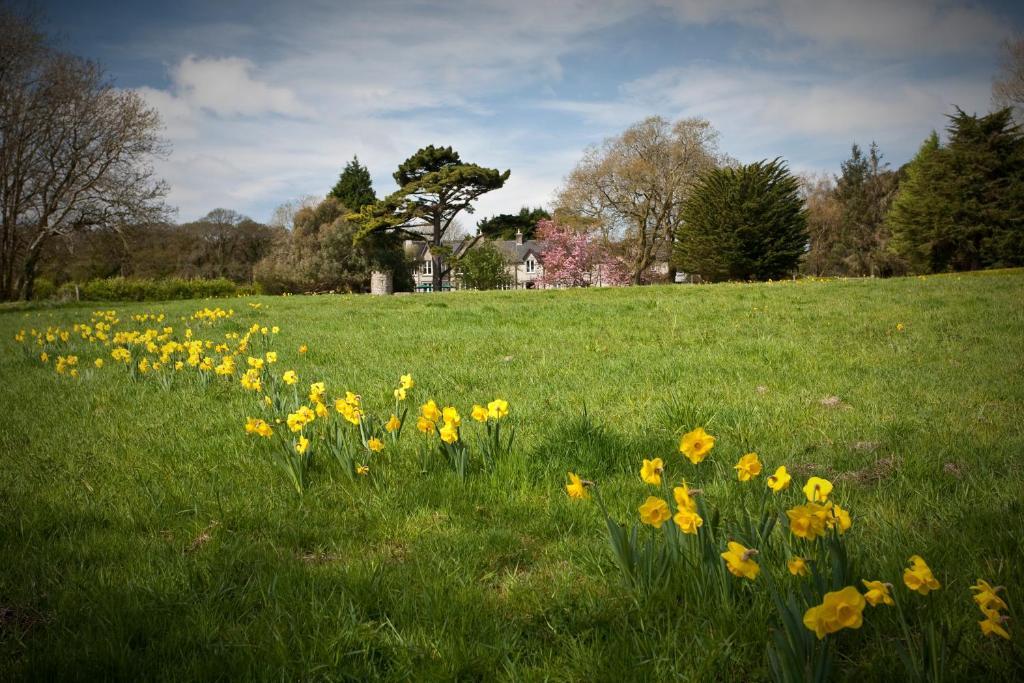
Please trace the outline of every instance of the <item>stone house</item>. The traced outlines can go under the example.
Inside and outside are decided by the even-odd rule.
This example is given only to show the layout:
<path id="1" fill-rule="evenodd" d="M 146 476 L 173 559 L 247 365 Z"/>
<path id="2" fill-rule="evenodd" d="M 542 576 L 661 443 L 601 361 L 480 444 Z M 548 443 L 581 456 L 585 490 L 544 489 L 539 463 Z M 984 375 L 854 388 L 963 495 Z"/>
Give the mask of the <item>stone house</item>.
<path id="1" fill-rule="evenodd" d="M 545 287 L 539 281 L 543 275 L 543 259 L 547 244 L 540 240 L 526 240 L 521 232 L 517 232 L 515 240 L 488 240 L 505 256 L 507 272 L 512 280 L 507 289 L 531 289 Z M 408 239 L 405 243 L 406 255 L 414 261 L 413 278 L 416 292 L 433 292 L 433 270 L 435 263 L 428 244 Z M 460 256 L 477 243 L 475 238 L 466 237 L 460 240 L 442 242 L 454 256 Z M 587 281 L 590 286 L 609 286 L 605 264 L 596 264 L 588 275 Z M 449 291 L 462 288 L 457 270 L 446 275 L 442 284 L 442 291 Z M 669 272 L 667 256 L 661 254 L 650 270 L 653 274 L 664 276 Z M 439 263 L 444 267 L 444 260 Z"/>

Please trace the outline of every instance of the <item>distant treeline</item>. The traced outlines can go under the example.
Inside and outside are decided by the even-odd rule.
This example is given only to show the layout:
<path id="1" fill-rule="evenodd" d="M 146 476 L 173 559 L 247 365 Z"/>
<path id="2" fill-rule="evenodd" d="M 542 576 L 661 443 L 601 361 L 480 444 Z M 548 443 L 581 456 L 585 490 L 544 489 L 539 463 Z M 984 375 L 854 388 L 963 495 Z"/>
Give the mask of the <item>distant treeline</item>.
<path id="1" fill-rule="evenodd" d="M 80 283 L 98 279 L 115 277 L 161 279 L 169 278 L 192 279 L 222 279 L 241 284 L 252 284 L 255 265 L 269 253 L 276 241 L 284 236 L 286 230 L 261 224 L 233 211 L 217 209 L 198 221 L 181 224 L 163 223 L 127 226 L 118 231 L 103 230 L 75 233 L 64 239 L 52 242 L 43 256 L 40 274 L 56 286 L 71 281 Z"/>

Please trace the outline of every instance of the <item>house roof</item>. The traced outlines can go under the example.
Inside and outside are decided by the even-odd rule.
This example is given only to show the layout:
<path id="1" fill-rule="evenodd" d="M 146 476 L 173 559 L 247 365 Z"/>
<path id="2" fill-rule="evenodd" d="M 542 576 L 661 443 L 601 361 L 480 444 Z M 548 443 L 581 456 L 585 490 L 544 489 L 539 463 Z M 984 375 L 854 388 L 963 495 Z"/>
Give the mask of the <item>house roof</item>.
<path id="1" fill-rule="evenodd" d="M 494 246 L 512 263 L 523 263 L 529 254 L 533 254 L 538 260 L 542 260 L 543 254 L 548 244 L 541 240 L 525 240 L 523 244 L 519 244 L 514 240 L 479 240 L 478 244 L 486 241 Z M 406 255 L 416 260 L 425 260 L 430 245 L 419 241 L 407 240 L 405 244 Z M 474 239 L 467 237 L 457 240 L 448 240 L 442 241 L 442 246 L 451 248 L 453 255 L 460 256 L 474 243 Z"/>
<path id="2" fill-rule="evenodd" d="M 523 244 L 519 244 L 514 240 L 494 240 L 490 242 L 509 259 L 512 263 L 523 263 L 528 255 L 532 253 L 540 261 L 547 246 L 547 242 L 540 240 L 525 240 Z"/>

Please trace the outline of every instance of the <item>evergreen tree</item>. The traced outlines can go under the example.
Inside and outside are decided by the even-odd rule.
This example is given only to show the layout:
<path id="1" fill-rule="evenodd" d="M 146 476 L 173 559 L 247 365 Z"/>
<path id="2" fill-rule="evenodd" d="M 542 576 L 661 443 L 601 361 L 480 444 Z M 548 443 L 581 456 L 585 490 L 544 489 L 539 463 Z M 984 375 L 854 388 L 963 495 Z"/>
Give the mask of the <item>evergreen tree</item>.
<path id="1" fill-rule="evenodd" d="M 359 162 L 358 157 L 354 156 L 352 160 L 346 165 L 337 182 L 328 195 L 340 201 L 344 207 L 353 212 L 357 212 L 364 206 L 372 204 L 378 200 L 372 186 L 372 180 L 368 169 Z"/>
<path id="2" fill-rule="evenodd" d="M 898 184 L 898 175 L 888 171 L 876 144 L 872 143 L 866 156 L 855 142 L 852 147 L 850 159 L 841 164 L 842 174 L 837 178 L 836 197 L 841 207 L 840 227 L 831 250 L 835 262 L 836 274 L 859 276 L 889 275 L 900 268 L 891 258 L 892 251 L 888 250 L 889 233 L 884 220 Z"/>
<path id="3" fill-rule="evenodd" d="M 885 221 L 892 234 L 891 249 L 906 262 L 911 272 L 926 273 L 944 269 L 951 253 L 951 243 L 947 236 L 953 234 L 952 211 L 945 193 L 937 188 L 947 183 L 948 167 L 945 152 L 940 146 L 938 135 L 934 130 L 921 146 L 916 156 L 905 168 L 905 177 Z"/>
<path id="4" fill-rule="evenodd" d="M 392 176 L 401 188 L 382 200 L 366 206 L 350 217 L 362 226 L 356 237 L 357 243 L 381 232 L 394 238 L 407 237 L 429 244 L 433 259 L 433 291 L 441 291 L 443 279 L 451 270 L 450 249 L 442 242 L 460 212 L 473 213 L 473 203 L 485 193 L 501 188 L 510 175 L 510 171 L 501 171 L 461 161 L 460 155 L 450 147 L 437 147 L 430 145 L 419 150 L 400 165 Z"/>
<path id="5" fill-rule="evenodd" d="M 952 216 L 954 250 L 949 265 L 954 270 L 970 270 L 982 268 L 1024 265 L 1024 140 L 1019 126 L 1013 124 L 1011 109 L 1005 108 L 982 117 L 967 114 L 958 108 L 956 113 L 950 117 L 948 153 L 949 157 L 948 192 L 954 210 Z"/>
<path id="6" fill-rule="evenodd" d="M 779 159 L 730 168 L 714 169 L 704 175 L 683 207 L 683 223 L 676 236 L 675 260 L 682 270 L 713 280 L 761 280 L 782 278 L 795 270 L 807 246 L 806 216 L 799 190 L 799 183 Z"/>
<path id="7" fill-rule="evenodd" d="M 540 207 L 533 209 L 523 206 L 517 214 L 502 214 L 481 220 L 478 224 L 478 230 L 481 235 L 490 239 L 505 240 L 515 239 L 517 231 L 521 231 L 525 240 L 533 239 L 536 232 L 538 221 L 551 219 L 551 216 L 546 210 Z"/>
<path id="8" fill-rule="evenodd" d="M 958 108 L 950 118 L 948 146 L 942 147 L 933 133 L 908 168 L 907 188 L 901 190 L 888 220 L 894 235 L 894 249 L 908 260 L 916 270 L 935 272 L 1024 265 L 1024 139 L 1008 108 L 981 117 L 967 114 Z"/>

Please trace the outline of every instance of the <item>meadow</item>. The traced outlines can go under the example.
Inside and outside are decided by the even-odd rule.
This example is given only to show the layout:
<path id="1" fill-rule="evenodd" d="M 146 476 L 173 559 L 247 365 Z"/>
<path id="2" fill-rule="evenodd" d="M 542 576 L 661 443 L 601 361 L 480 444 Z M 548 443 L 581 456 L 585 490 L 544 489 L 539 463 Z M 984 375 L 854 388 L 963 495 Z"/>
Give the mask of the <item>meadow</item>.
<path id="1" fill-rule="evenodd" d="M 218 300 L 75 305 L 0 311 L 0 653 L 5 678 L 464 680 L 762 680 L 771 676 L 767 649 L 779 617 L 764 585 L 801 580 L 761 555 L 761 581 L 734 577 L 729 599 L 694 599 L 692 591 L 670 589 L 639 594 L 623 582 L 597 500 L 567 496 L 568 471 L 596 483 L 613 519 L 639 524 L 638 506 L 656 490 L 639 477 L 642 460 L 662 457 L 667 480 L 685 479 L 722 512 L 784 499 L 796 506 L 808 476 L 826 477 L 853 520 L 843 540 L 860 578 L 888 581 L 912 623 L 944 623 L 948 678 L 1024 679 L 1020 610 L 1024 564 L 1024 270 L 911 278 L 395 296 L 244 297 Z M 266 373 L 296 372 L 299 399 L 314 382 L 324 382 L 334 422 L 333 397 L 357 392 L 366 410 L 388 417 L 401 375 L 413 377 L 402 437 L 366 457 L 367 473 L 350 477 L 333 459 L 315 456 L 300 496 L 265 440 L 244 430 L 259 401 L 239 384 L 247 353 L 230 376 L 156 381 L 111 358 L 111 346 L 77 340 L 77 378 L 14 339 L 22 329 L 71 328 L 113 308 L 117 329 L 193 329 L 204 340 L 279 325 L 266 342 L 278 358 Z M 516 431 L 510 451 L 460 478 L 412 424 L 427 399 L 459 409 L 468 443 L 484 432 L 470 417 L 473 405 L 507 400 L 506 434 Z M 904 636 L 891 607 L 866 608 L 862 626 L 828 634 L 836 680 L 905 678 Z M 1005 587 L 1010 639 L 982 635 L 970 587 L 980 578 Z M 924 557 L 942 587 L 921 597 L 900 580 L 912 554 Z M 717 439 L 706 461 L 694 466 L 680 453 L 680 438 L 699 426 Z M 749 482 L 737 481 L 734 463 L 756 451 L 765 469 Z M 781 464 L 793 475 L 793 487 L 774 496 L 764 481 Z M 189 317 L 206 306 L 233 310 L 232 316 L 204 323 Z M 640 538 L 660 539 L 660 531 L 641 524 Z M 908 636 L 920 645 L 925 633 L 911 628 Z"/>

